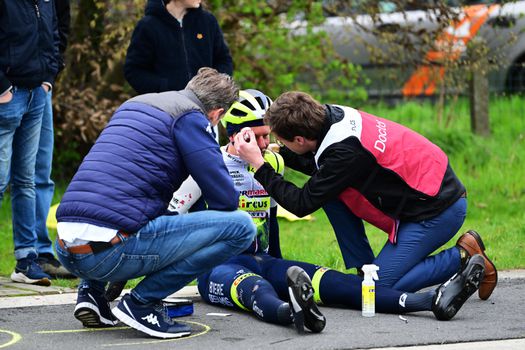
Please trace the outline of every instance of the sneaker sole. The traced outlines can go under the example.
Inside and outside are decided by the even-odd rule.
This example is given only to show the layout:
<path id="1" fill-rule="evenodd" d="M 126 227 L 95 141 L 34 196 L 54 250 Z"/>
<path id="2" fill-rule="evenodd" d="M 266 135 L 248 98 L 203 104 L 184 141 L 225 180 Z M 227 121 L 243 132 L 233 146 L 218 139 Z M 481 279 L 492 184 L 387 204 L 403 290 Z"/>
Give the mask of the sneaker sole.
<path id="1" fill-rule="evenodd" d="M 94 305 L 90 303 L 80 303 L 75 306 L 74 317 L 82 323 L 84 327 L 89 328 L 103 328 L 115 326 L 119 322 L 106 319 L 100 315 L 100 311 Z"/>
<path id="2" fill-rule="evenodd" d="M 189 335 L 192 333 L 190 332 L 168 333 L 158 332 L 148 328 L 139 323 L 118 308 L 118 307 L 114 307 L 112 310 L 113 315 L 119 319 L 122 322 L 130 327 L 147 334 L 154 337 L 161 338 L 177 338 Z"/>
<path id="3" fill-rule="evenodd" d="M 36 279 L 32 279 L 28 277 L 22 273 L 19 273 L 13 272 L 10 277 L 13 282 L 28 284 L 35 285 L 45 286 L 49 286 L 51 285 L 51 281 L 47 278 Z"/>

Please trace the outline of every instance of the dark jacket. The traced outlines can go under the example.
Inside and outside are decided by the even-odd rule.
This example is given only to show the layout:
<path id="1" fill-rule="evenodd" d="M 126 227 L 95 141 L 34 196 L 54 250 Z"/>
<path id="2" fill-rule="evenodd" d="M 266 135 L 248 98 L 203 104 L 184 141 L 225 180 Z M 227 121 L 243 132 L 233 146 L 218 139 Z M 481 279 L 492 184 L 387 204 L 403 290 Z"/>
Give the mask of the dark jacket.
<path id="1" fill-rule="evenodd" d="M 309 181 L 301 189 L 283 180 L 268 163 L 257 170 L 255 177 L 273 198 L 286 209 L 300 217 L 317 210 L 330 201 L 340 197 L 356 216 L 362 217 L 357 205 L 366 206 L 365 214 L 376 217 L 388 217 L 394 220 L 409 221 L 419 221 L 434 217 L 454 203 L 465 192 L 465 188 L 456 176 L 448 163 L 448 158 L 439 148 L 420 135 L 398 124 L 358 111 L 354 111 L 356 123 L 340 124 L 346 114 L 341 107 L 326 105 L 326 119 L 325 128 L 318 140 L 316 152 L 299 156 L 286 149 L 281 151 L 287 166 L 311 175 Z M 395 242 L 395 231 L 390 236 L 391 241 Z M 331 136 L 333 141 L 324 142 Z M 361 126 L 352 128 L 352 124 Z M 376 227 L 384 228 L 372 222 Z M 332 137 L 335 132 L 337 138 Z"/>
<path id="2" fill-rule="evenodd" d="M 65 65 L 65 51 L 67 47 L 68 42 L 68 38 L 70 31 L 70 22 L 71 18 L 70 11 L 70 0 L 54 0 L 55 4 L 56 13 L 58 26 L 59 44 L 59 70 L 63 69 Z"/>
<path id="3" fill-rule="evenodd" d="M 11 86 L 17 86 L 27 88 L 33 88 L 39 86 L 44 82 L 53 83 L 58 70 L 59 52 L 58 54 L 59 40 L 55 9 L 53 1 L 47 0 L 0 0 L 0 94 L 5 91 Z"/>
<path id="4" fill-rule="evenodd" d="M 203 112 L 202 104 L 190 90 L 140 95 L 124 103 L 115 113 L 83 161 L 64 194 L 57 212 L 58 222 L 82 222 L 134 233 L 152 220 L 167 213 L 168 204 L 174 192 L 190 174 L 197 183 L 210 210 L 230 211 L 237 209 L 238 196 L 224 163 L 218 145 L 211 134 L 210 124 Z"/>
<path id="5" fill-rule="evenodd" d="M 200 67 L 211 67 L 216 69 L 220 72 L 232 75 L 233 69 L 232 59 L 228 48 L 224 40 L 221 30 L 215 17 L 210 13 L 201 8 L 189 10 L 183 18 L 182 25 L 167 11 L 162 0 L 148 0 L 145 15 L 138 23 L 134 31 L 128 48 L 124 70 L 126 79 L 135 90 L 140 94 L 184 89 L 189 80 L 194 76 Z"/>

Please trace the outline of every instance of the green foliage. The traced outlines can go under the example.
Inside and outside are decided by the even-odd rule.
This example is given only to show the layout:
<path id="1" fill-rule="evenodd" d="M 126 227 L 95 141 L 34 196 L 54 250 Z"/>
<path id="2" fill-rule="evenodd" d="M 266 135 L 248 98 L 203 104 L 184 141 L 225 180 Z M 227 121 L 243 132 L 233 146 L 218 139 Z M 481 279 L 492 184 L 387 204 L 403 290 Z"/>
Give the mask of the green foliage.
<path id="1" fill-rule="evenodd" d="M 234 76 L 243 88 L 258 88 L 274 98 L 286 90 L 302 90 L 312 92 L 318 97 L 334 102 L 363 101 L 366 97 L 365 89 L 358 87 L 358 69 L 351 64 L 338 59 L 326 35 L 313 29 L 323 18 L 319 1 L 279 0 L 268 1 L 248 0 L 208 0 L 208 9 L 215 14 L 221 24 L 226 40 L 232 52 L 235 68 Z M 56 140 L 55 173 L 68 180 L 116 108 L 134 93 L 123 77 L 123 63 L 133 28 L 144 13 L 146 0 L 80 0 L 72 3 L 72 31 L 66 56 L 67 67 L 60 75 L 55 92 Z M 300 29 L 292 29 L 292 22 L 300 25 Z M 294 22 L 297 17 L 303 20 Z M 291 34 L 298 31 L 300 35 Z M 72 155 L 78 153 L 77 159 Z"/>
<path id="2" fill-rule="evenodd" d="M 81 0 L 72 4 L 72 24 L 68 48 L 66 52 L 66 68 L 59 76 L 54 94 L 55 126 L 56 130 L 55 141 L 55 151 L 54 174 L 63 179 L 69 179 L 113 112 L 122 102 L 131 96 L 131 88 L 125 83 L 122 68 L 132 29 L 143 13 L 145 0 Z"/>
<path id="3" fill-rule="evenodd" d="M 274 98 L 287 90 L 301 90 L 310 92 L 318 97 L 335 101 L 363 101 L 366 97 L 365 89 L 358 87 L 358 69 L 351 64 L 340 59 L 335 52 L 326 34 L 314 29 L 323 20 L 321 3 L 314 1 L 272 1 L 244 0 L 240 1 L 228 0 L 209 1 L 211 11 L 217 15 L 232 53 L 235 65 L 234 77 L 243 88 L 258 88 Z"/>

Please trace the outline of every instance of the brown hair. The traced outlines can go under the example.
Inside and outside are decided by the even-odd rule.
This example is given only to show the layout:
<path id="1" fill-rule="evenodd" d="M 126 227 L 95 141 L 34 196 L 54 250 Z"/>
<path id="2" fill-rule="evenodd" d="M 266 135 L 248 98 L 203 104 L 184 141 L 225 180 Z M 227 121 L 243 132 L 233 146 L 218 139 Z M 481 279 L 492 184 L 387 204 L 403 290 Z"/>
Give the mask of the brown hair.
<path id="1" fill-rule="evenodd" d="M 266 113 L 265 120 L 275 134 L 289 141 L 293 141 L 294 136 L 301 136 L 311 140 L 316 140 L 321 132 L 325 121 L 325 107 L 308 94 L 301 92 L 294 91 L 284 93 L 277 98 Z"/>
<path id="2" fill-rule="evenodd" d="M 191 90 L 197 97 L 204 106 L 206 114 L 212 110 L 222 108 L 227 111 L 232 104 L 239 98 L 239 88 L 230 76 L 224 73 L 220 73 L 215 69 L 207 67 L 204 67 L 199 69 L 198 73 L 187 84 L 186 89 Z"/>

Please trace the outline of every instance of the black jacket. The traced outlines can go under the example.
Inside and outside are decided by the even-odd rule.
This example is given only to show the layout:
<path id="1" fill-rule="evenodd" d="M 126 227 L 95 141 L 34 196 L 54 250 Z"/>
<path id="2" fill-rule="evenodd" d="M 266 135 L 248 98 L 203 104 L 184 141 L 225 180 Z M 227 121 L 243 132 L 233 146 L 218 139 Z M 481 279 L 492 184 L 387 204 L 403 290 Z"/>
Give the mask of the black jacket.
<path id="1" fill-rule="evenodd" d="M 167 11 L 162 0 L 148 0 L 145 15 L 138 23 L 134 31 L 128 48 L 124 71 L 126 79 L 135 90 L 140 94 L 184 89 L 189 80 L 194 76 L 200 67 L 212 67 L 221 72 L 231 75 L 233 70 L 232 58 L 223 37 L 221 30 L 215 17 L 210 13 L 201 8 L 189 10 L 183 18 L 182 25 Z"/>
<path id="2" fill-rule="evenodd" d="M 382 167 L 368 150 L 361 143 L 356 137 L 350 136 L 328 147 L 319 159 L 319 169 L 315 166 L 314 154 L 310 153 L 298 155 L 283 147 L 280 152 L 284 159 L 286 166 L 312 176 L 301 189 L 284 180 L 269 164 L 265 164 L 256 171 L 254 177 L 280 205 L 297 216 L 304 216 L 313 212 L 332 200 L 337 199 L 340 194 L 349 187 L 355 188 L 375 207 L 392 218 L 409 221 L 419 221 L 434 217 L 454 203 L 465 192 L 465 188 L 455 174 L 452 168 L 448 165 L 444 175 L 439 193 L 433 197 L 425 196 L 411 187 L 398 175 L 393 171 Z M 342 119 L 343 111 L 337 107 L 326 105 L 326 119 L 325 126 L 317 141 L 319 146 L 333 123 Z"/>
<path id="3" fill-rule="evenodd" d="M 58 26 L 59 44 L 59 70 L 63 69 L 65 65 L 65 52 L 68 42 L 68 38 L 70 31 L 70 22 L 71 18 L 70 11 L 70 0 L 54 0 L 55 4 L 56 13 Z"/>
<path id="4" fill-rule="evenodd" d="M 58 50 L 59 40 L 55 8 L 52 0 L 0 0 L 0 94 L 4 92 L 11 86 L 17 86 L 27 88 L 33 88 L 39 86 L 44 82 L 54 83 L 54 78 L 58 71 L 59 54 Z"/>

